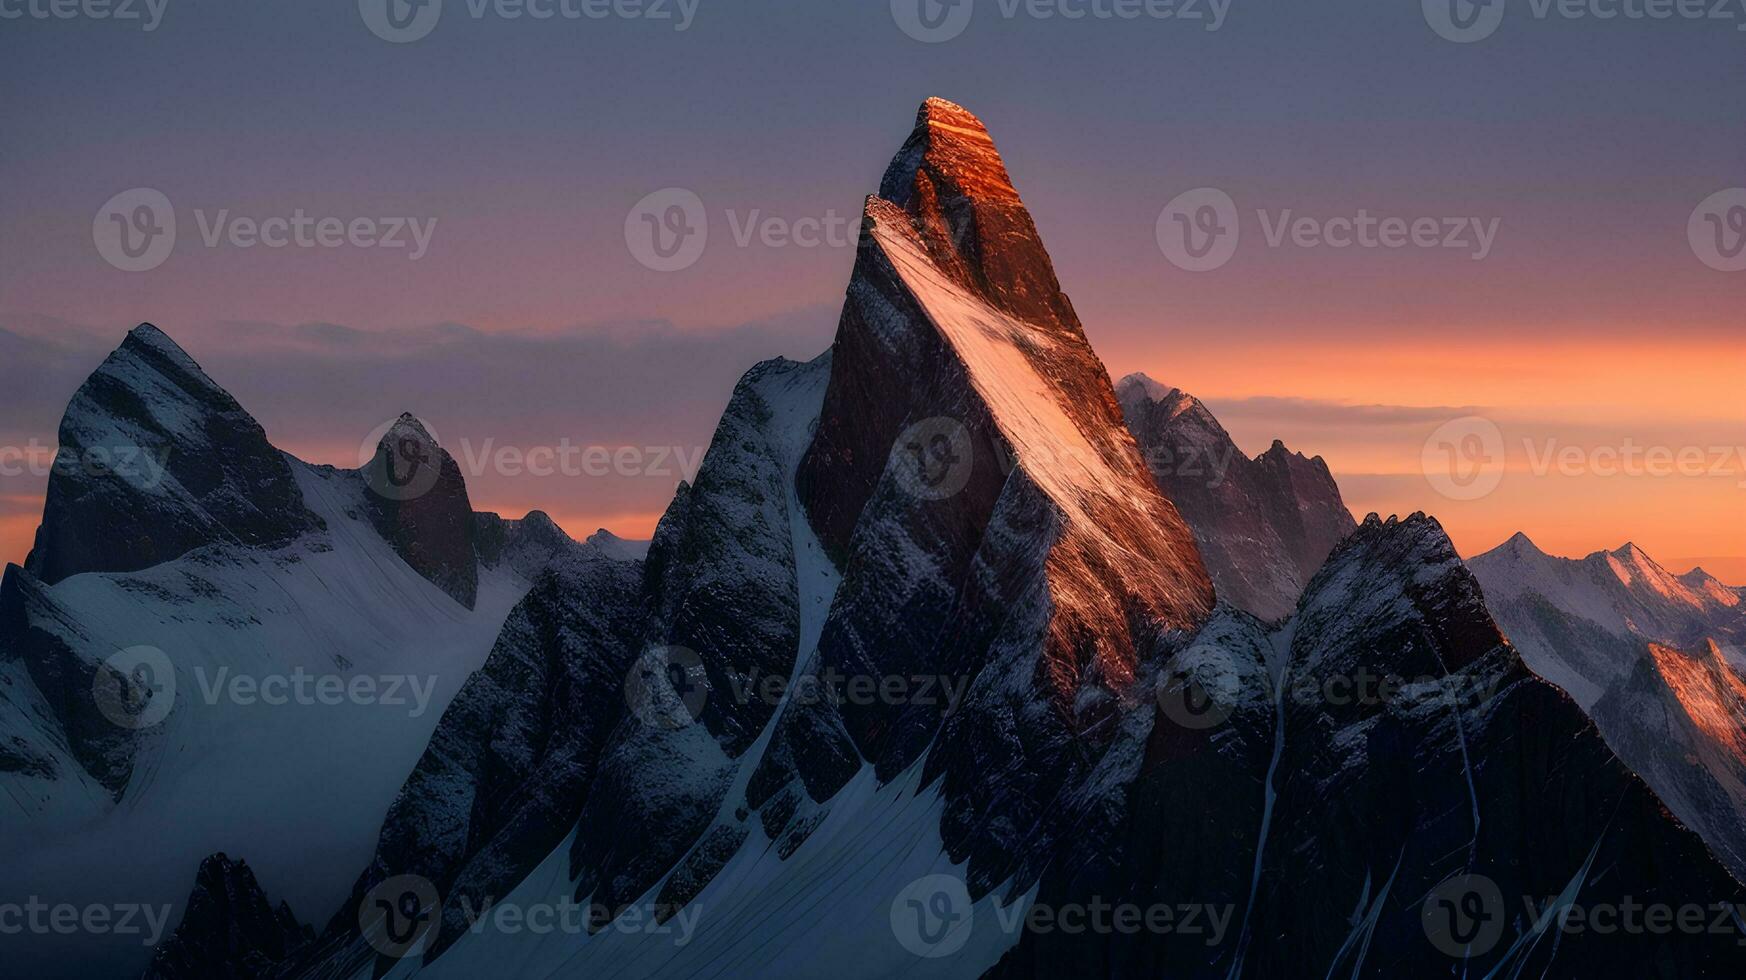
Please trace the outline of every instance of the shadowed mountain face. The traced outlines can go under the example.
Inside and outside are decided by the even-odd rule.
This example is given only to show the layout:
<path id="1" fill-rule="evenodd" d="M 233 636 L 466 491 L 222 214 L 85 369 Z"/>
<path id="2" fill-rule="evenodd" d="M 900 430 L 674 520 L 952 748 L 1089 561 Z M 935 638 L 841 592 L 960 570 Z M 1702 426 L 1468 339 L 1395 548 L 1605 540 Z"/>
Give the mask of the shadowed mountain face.
<path id="1" fill-rule="evenodd" d="M 1536 917 L 1557 897 L 1585 913 L 1651 903 L 1728 913 L 1743 889 L 1611 752 L 1575 703 L 1527 670 L 1491 622 L 1476 584 L 1435 522 L 1422 516 L 1384 522 L 1371 515 L 1311 580 L 1297 616 L 1269 638 L 1251 624 L 1224 623 L 1178 656 L 1170 671 L 1211 696 L 1214 710 L 1185 715 L 1180 694 L 1162 701 L 1125 817 L 1106 846 L 1067 855 L 1037 901 L 1057 907 L 1103 901 L 1231 914 L 1229 933 L 1217 941 L 1205 929 L 1106 935 L 1027 933 L 991 976 L 1362 976 L 1523 975 L 1573 977 L 1613 974 L 1667 977 L 1725 975 L 1746 965 L 1738 934 L 1569 933 Z"/>
<path id="2" fill-rule="evenodd" d="M 142 324 L 91 376 L 68 407 L 44 522 L 28 567 L 8 566 L 0 583 L 0 831 L 0 858 L 15 886 L 72 901 L 176 903 L 188 896 L 189 872 L 217 849 L 241 854 L 299 908 L 323 912 L 344 897 L 384 812 L 450 699 L 490 650 L 511 608 L 545 569 L 582 549 L 542 514 L 515 521 L 470 511 L 458 469 L 409 416 L 393 432 L 433 461 L 431 484 L 303 463 L 269 446 L 259 425 L 162 332 Z M 186 938 L 163 967 L 203 976 L 201 964 L 236 973 L 288 957 L 289 945 L 263 946 L 274 929 L 246 908 L 211 916 L 189 912 Z M 40 936 L 13 953 L 10 966 L 30 975 L 138 973 L 145 965 L 137 938 Z M 219 885 L 242 882 L 223 862 L 204 871 L 189 908 L 226 906 L 245 890 Z"/>
<path id="3" fill-rule="evenodd" d="M 201 865 L 187 918 L 157 956 L 155 977 L 757 976 L 865 978 L 1128 977 L 1737 975 L 1746 956 L 1730 933 L 1569 932 L 1539 913 L 1553 897 L 1586 910 L 1639 901 L 1708 907 L 1741 899 L 1739 884 L 1608 749 L 1574 700 L 1530 673 L 1488 613 L 1478 585 L 1432 518 L 1351 521 L 1323 464 L 1276 447 L 1251 461 L 1192 398 L 1133 377 L 1116 390 L 1093 353 L 986 128 L 962 106 L 929 99 L 866 209 L 857 257 L 832 350 L 806 364 L 779 359 L 754 366 L 735 389 L 693 484 L 681 485 L 647 551 L 602 533 L 577 546 L 539 514 L 517 523 L 470 512 L 457 466 L 410 416 L 392 424 L 371 465 L 357 473 L 288 465 L 328 535 L 274 568 L 309 568 L 357 553 L 338 595 L 391 585 L 453 618 L 417 637 L 431 642 L 499 610 L 488 657 L 454 661 L 465 680 L 362 829 L 374 842 L 337 905 L 296 903 L 327 923 L 315 938 L 264 897 L 276 884 L 218 856 Z M 27 647 L 31 661 L 93 660 L 80 606 L 20 570 L 0 600 L 0 651 Z M 1665 670 L 1694 705 L 1699 729 L 1728 716 L 1736 692 L 1713 669 Z M 64 717 L 12 770 L 51 771 L 72 756 Z M 581 909 L 574 928 L 507 928 L 491 910 Z M 1032 917 L 1115 907 L 1129 928 L 1041 928 Z M 1211 485 L 1157 460 L 1194 451 L 1222 468 Z M 77 679 L 31 692 L 43 719 Z M 258 610 L 261 622 L 312 621 L 306 609 Z M 131 785 L 121 763 L 91 767 L 110 783 Z M 248 549 L 223 560 L 250 568 L 263 557 Z M 108 759 L 117 747 L 93 742 L 82 757 Z"/>
<path id="4" fill-rule="evenodd" d="M 269 444 L 260 425 L 155 326 L 141 323 L 78 391 L 61 421 L 56 464 L 48 485 L 43 521 L 25 567 L 48 585 L 80 572 L 131 572 L 164 562 L 211 542 L 233 542 L 250 547 L 278 547 L 321 524 L 306 507 L 286 458 Z"/>
<path id="5" fill-rule="evenodd" d="M 1504 544 L 1470 561 L 1494 614 L 1531 669 L 1564 689 L 1589 712 L 1614 751 L 1652 786 L 1676 816 L 1701 834 L 1737 875 L 1746 876 L 1746 657 L 1746 605 L 1739 593 L 1697 569 L 1681 577 L 1668 572 L 1634 544 L 1576 560 L 1547 555 L 1520 533 Z"/>
<path id="6" fill-rule="evenodd" d="M 1307 458 L 1275 441 L 1268 451 L 1253 459 L 1242 456 L 1233 440 L 1201 402 L 1178 389 L 1164 387 L 1141 373 L 1123 378 L 1116 388 L 1127 424 L 1158 484 L 1192 529 L 1220 599 L 1265 621 L 1278 622 L 1293 613 L 1305 584 L 1355 524 L 1322 457 Z"/>

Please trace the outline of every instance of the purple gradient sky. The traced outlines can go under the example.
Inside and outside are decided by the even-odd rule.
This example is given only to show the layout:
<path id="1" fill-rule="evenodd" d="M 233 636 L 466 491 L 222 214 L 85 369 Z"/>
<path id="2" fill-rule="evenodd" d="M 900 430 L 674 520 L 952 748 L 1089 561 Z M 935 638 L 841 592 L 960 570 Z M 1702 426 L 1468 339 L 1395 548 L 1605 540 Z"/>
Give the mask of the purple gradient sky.
<path id="1" fill-rule="evenodd" d="M 1431 509 L 1471 554 L 1523 527 L 1550 550 L 1578 553 L 1635 538 L 1659 558 L 1746 557 L 1736 482 L 1533 478 L 1480 503 L 1437 499 L 1415 470 L 1430 422 L 1315 414 L 1258 396 L 1413 409 L 1478 406 L 1512 432 L 1603 446 L 1633 437 L 1675 446 L 1746 443 L 1741 274 L 1716 273 L 1695 261 L 1684 232 L 1693 207 L 1712 192 L 1746 183 L 1746 35 L 1735 22 L 1539 21 L 1518 1 L 1494 38 L 1460 46 L 1434 36 L 1416 3 L 1237 2 L 1217 33 L 1180 22 L 1006 19 L 986 0 L 961 38 L 931 46 L 904 36 L 885 2 L 702 2 L 695 22 L 476 20 L 454 0 L 429 38 L 391 46 L 367 31 L 355 3 L 272 4 L 171 0 L 158 30 L 86 21 L 0 21 L 1 329 L 12 336 L 2 441 L 51 439 L 65 397 L 127 325 L 150 319 L 184 342 L 291 450 L 336 463 L 381 419 L 409 407 L 458 437 L 527 445 L 568 439 L 650 445 L 703 443 L 737 373 L 764 355 L 810 356 L 828 344 L 853 250 L 735 246 L 725 215 L 855 216 L 927 94 L 969 105 L 989 123 L 1096 346 L 1117 375 L 1140 368 L 1225 407 L 1244 450 L 1258 453 L 1274 434 L 1331 460 L 1355 509 Z M 1498 246 L 1483 263 L 1449 252 L 1267 249 L 1252 223 L 1235 261 L 1195 276 L 1168 265 L 1152 237 L 1159 209 L 1179 192 L 1206 184 L 1226 189 L 1245 211 L 1497 218 Z M 202 248 L 193 211 L 254 215 L 412 216 L 439 223 L 425 258 L 390 251 Z M 672 489 L 667 480 L 533 482 L 485 474 L 475 491 L 485 506 L 543 506 L 562 518 L 644 532 Z M 142 185 L 167 193 L 183 226 L 175 255 L 148 274 L 113 270 L 92 247 L 91 217 L 113 193 Z M 670 185 L 696 190 L 710 212 L 712 245 L 693 268 L 665 275 L 641 267 L 624 246 L 624 215 L 647 192 Z M 41 482 L 0 475 L 0 548 L 14 561 Z M 455 347 L 431 339 L 446 322 L 478 330 Z M 290 328 L 341 323 L 357 337 Z"/>

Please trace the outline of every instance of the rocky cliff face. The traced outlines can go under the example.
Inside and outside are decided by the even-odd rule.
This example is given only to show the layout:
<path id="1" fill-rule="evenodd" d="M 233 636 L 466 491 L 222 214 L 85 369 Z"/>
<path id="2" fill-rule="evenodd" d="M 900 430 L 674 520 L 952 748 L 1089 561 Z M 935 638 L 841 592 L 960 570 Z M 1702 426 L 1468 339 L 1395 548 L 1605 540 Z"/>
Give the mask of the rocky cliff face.
<path id="1" fill-rule="evenodd" d="M 1470 565 L 1484 589 L 1487 603 L 1530 669 L 1565 690 L 1589 712 L 1613 751 L 1650 784 L 1678 818 L 1697 831 L 1738 876 L 1746 876 L 1746 746 L 1739 734 L 1746 729 L 1746 660 L 1738 650 L 1746 631 L 1746 612 L 1737 593 L 1696 569 L 1684 576 L 1672 575 L 1634 544 L 1572 560 L 1546 554 L 1520 533 L 1498 548 L 1472 559 Z"/>
<path id="2" fill-rule="evenodd" d="M 144 980 L 252 980 L 269 975 L 315 939 L 313 930 L 297 921 L 288 904 L 271 905 L 249 866 L 220 853 L 202 862 L 182 920 L 174 935 L 156 949 Z"/>
<path id="3" fill-rule="evenodd" d="M 43 520 L 25 567 L 48 585 L 80 572 L 127 572 L 153 566 L 214 542 L 261 549 L 282 545 L 321 525 L 305 505 L 286 458 L 268 443 L 263 428 L 154 325 L 140 324 L 77 391 L 61 422 L 57 457 L 48 486 Z"/>
<path id="4" fill-rule="evenodd" d="M 1372 516 L 1333 555 L 1309 585 L 1299 614 L 1266 643 L 1238 628 L 1200 638 L 1222 651 L 1190 658 L 1171 672 L 1204 687 L 1213 708 L 1185 716 L 1179 700 L 1163 700 L 1132 795 L 1135 804 L 1109 852 L 1075 857 L 1038 900 L 1057 906 L 1093 901 L 1202 907 L 1210 918 L 1228 909 L 1233 923 L 1224 934 L 1146 931 L 1098 936 L 1027 932 L 992 975 L 1037 978 L 1069 972 L 1114 976 L 1417 975 L 1527 973 L 1577 977 L 1614 970 L 1669 978 L 1736 970 L 1746 957 L 1735 934 L 1720 930 L 1644 933 L 1562 930 L 1539 914 L 1554 900 L 1583 914 L 1650 902 L 1715 910 L 1738 900 L 1742 887 L 1612 754 L 1574 702 L 1527 670 L 1486 614 L 1478 587 L 1435 522 L 1422 516 L 1383 522 Z M 1272 646 L 1280 655 L 1270 690 L 1277 725 L 1267 752 L 1266 713 L 1255 702 Z M 1189 776 L 1210 776 L 1185 809 L 1166 803 Z"/>
<path id="5" fill-rule="evenodd" d="M 474 606 L 478 584 L 478 528 L 459 465 L 433 438 L 415 417 L 404 413 L 383 436 L 372 459 L 362 469 L 372 521 L 382 536 L 410 566 L 469 609 Z"/>
<path id="6" fill-rule="evenodd" d="M 1156 480 L 1191 528 L 1221 599 L 1266 621 L 1277 622 L 1292 614 L 1305 585 L 1335 547 L 1355 526 L 1324 460 L 1293 453 L 1276 440 L 1266 453 L 1252 459 L 1242 455 L 1233 440 L 1201 402 L 1178 389 L 1165 387 L 1140 373 L 1123 378 L 1116 388 L 1127 424 Z"/>
<path id="7" fill-rule="evenodd" d="M 180 966 L 279 977 L 667 976 L 882 977 L 1595 975 L 1605 969 L 1665 977 L 1737 974 L 1746 948 L 1720 930 L 1573 934 L 1539 913 L 1546 908 L 1737 903 L 1741 887 L 1604 745 L 1575 702 L 1525 669 L 1439 525 L 1422 515 L 1352 526 L 1324 469 L 1279 447 L 1243 464 L 1229 489 L 1173 492 L 1136 444 L 1225 448 L 1230 438 L 1189 399 L 1135 381 L 1121 403 L 1090 347 L 985 127 L 961 106 L 929 99 L 867 210 L 834 347 L 806 365 L 778 359 L 755 366 L 735 389 L 694 483 L 681 486 L 646 553 L 606 536 L 571 550 L 535 514 L 519 523 L 471 513 L 427 433 L 407 422 L 377 458 L 414 457 L 386 485 L 433 478 L 408 507 L 370 501 L 367 474 L 295 471 L 335 536 L 366 529 L 369 559 L 401 568 L 424 613 L 468 622 L 526 568 L 542 569 L 441 719 L 385 813 L 369 863 L 313 943 L 220 867 L 205 890 L 236 910 L 195 916 L 164 954 Z M 410 882 L 430 940 L 390 953 L 359 921 L 384 885 Z M 1142 927 L 1034 929 L 1026 913 L 1133 907 Z M 489 911 L 580 907 L 579 928 L 509 929 Z M 1726 679 L 1705 668 L 1679 674 L 1719 707 L 1705 722 L 1732 711 Z M 1282 621 L 1214 601 L 1214 578 L 1225 574 L 1245 603 Z M 1221 551 L 1210 576 L 1196 537 Z M 13 768 L 56 764 L 44 750 Z"/>

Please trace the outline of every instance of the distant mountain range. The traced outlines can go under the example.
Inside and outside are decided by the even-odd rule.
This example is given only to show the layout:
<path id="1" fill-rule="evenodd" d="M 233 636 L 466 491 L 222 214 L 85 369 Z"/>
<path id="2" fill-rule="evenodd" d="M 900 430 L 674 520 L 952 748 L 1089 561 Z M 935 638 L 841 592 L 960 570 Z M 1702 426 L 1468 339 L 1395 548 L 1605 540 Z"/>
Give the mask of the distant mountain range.
<path id="1" fill-rule="evenodd" d="M 1325 464 L 1279 445 L 1247 459 L 1201 403 L 1140 375 L 1110 383 L 985 126 L 962 106 L 930 98 L 867 206 L 835 342 L 815 360 L 759 363 L 736 387 L 695 480 L 680 487 L 650 543 L 570 539 L 539 513 L 514 521 L 472 511 L 458 466 L 413 416 L 388 421 L 374 457 L 355 471 L 309 466 L 271 448 L 259 426 L 158 329 L 141 325 L 75 396 L 60 434 L 63 453 L 163 460 L 157 475 L 73 466 L 53 477 L 36 550 L 0 586 L 0 782 L 10 797 L 0 858 L 31 893 L 179 903 L 178 927 L 144 960 L 136 943 L 41 939 L 14 961 L 36 975 L 191 977 L 831 977 L 1732 976 L 1746 968 L 1740 923 L 1741 702 L 1740 593 L 1700 575 L 1670 577 L 1634 548 L 1565 564 L 1519 539 L 1465 564 L 1433 517 L 1352 519 Z M 199 693 L 224 668 L 243 674 L 429 679 L 427 712 L 388 711 L 382 699 L 271 710 Z M 1700 930 L 1570 930 L 1558 914 L 1632 905 L 1723 910 Z M 1109 913 L 1108 928 L 1064 927 Z"/>

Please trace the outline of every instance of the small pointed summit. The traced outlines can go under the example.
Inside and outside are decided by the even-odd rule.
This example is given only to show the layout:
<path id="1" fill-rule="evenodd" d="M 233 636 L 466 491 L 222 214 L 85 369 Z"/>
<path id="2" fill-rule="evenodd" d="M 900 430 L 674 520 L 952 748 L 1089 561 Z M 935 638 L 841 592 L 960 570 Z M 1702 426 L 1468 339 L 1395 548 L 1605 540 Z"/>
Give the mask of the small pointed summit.
<path id="1" fill-rule="evenodd" d="M 1545 556 L 1545 552 L 1541 549 L 1522 531 L 1517 531 L 1505 544 L 1513 554 L 1524 556 Z"/>
<path id="2" fill-rule="evenodd" d="M 50 585 L 79 572 L 131 572 L 174 559 L 202 545 L 222 542 L 252 547 L 277 547 L 323 524 L 308 510 L 284 455 L 270 445 L 261 426 L 179 346 L 152 323 L 140 323 L 75 392 L 59 425 L 57 463 L 49 480 L 42 524 L 26 568 Z"/>
<path id="3" fill-rule="evenodd" d="M 426 425 L 412 413 L 403 413 L 386 429 L 371 459 L 361 469 L 373 525 L 409 566 L 466 607 L 473 608 L 477 594 L 479 532 L 460 465 L 439 444 Z"/>

